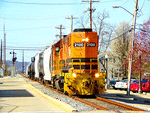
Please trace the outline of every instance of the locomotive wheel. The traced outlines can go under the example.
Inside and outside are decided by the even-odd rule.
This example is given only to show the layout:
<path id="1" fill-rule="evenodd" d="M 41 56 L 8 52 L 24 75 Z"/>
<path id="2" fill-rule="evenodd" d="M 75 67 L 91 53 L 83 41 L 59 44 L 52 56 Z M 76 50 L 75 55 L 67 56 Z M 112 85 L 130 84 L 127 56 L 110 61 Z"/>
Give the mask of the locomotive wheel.
<path id="1" fill-rule="evenodd" d="M 37 82 L 39 82 L 39 78 L 37 78 Z"/>
<path id="2" fill-rule="evenodd" d="M 56 80 L 55 83 L 56 89 L 61 90 L 59 91 L 63 91 L 63 83 L 61 83 L 61 80 Z"/>
<path id="3" fill-rule="evenodd" d="M 55 83 L 56 89 L 60 90 L 59 80 L 56 80 Z"/>
<path id="4" fill-rule="evenodd" d="M 54 80 L 50 83 L 52 83 L 52 87 L 55 88 L 55 80 L 53 79 Z"/>
<path id="5" fill-rule="evenodd" d="M 43 78 L 41 81 L 42 85 L 43 84 L 45 83 Z"/>
<path id="6" fill-rule="evenodd" d="M 70 94 L 66 91 L 64 91 L 65 96 L 66 95 L 68 95 Z"/>

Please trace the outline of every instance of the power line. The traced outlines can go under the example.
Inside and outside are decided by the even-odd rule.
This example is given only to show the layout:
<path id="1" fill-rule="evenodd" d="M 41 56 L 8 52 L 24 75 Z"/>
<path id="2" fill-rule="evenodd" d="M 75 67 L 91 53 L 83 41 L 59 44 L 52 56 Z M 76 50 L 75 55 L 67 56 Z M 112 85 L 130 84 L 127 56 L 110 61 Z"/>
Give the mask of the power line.
<path id="1" fill-rule="evenodd" d="M 84 3 L 34 3 L 20 2 L 16 2 L 6 1 L 2 1 L 0 2 L 12 3 L 16 4 L 20 4 L 33 5 L 71 5 L 82 4 L 86 4 Z"/>
<path id="2" fill-rule="evenodd" d="M 88 4 L 86 3 L 82 3 L 84 2 L 80 3 L 32 3 L 22 2 L 18 2 L 4 1 L 0 1 L 1 2 L 9 3 L 18 4 L 31 5 L 71 5 L 84 4 Z M 117 0 L 113 1 L 103 1 L 100 3 L 112 2 L 121 1 L 123 0 Z"/>
<path id="3" fill-rule="evenodd" d="M 122 34 L 118 36 L 117 37 L 107 41 L 101 42 L 99 43 L 103 43 L 110 42 L 119 38 L 129 32 L 131 32 L 131 29 L 128 30 Z"/>
<path id="4" fill-rule="evenodd" d="M 10 48 L 12 49 L 5 48 L 8 50 L 18 50 L 31 51 L 38 51 L 42 49 L 18 49 Z"/>
<path id="5" fill-rule="evenodd" d="M 19 47 L 11 46 L 7 46 L 5 47 L 16 48 L 33 48 L 31 49 L 38 48 L 45 48 L 47 46 L 41 47 Z"/>
<path id="6" fill-rule="evenodd" d="M 51 28 L 55 26 L 50 26 L 48 27 L 42 27 L 30 28 L 19 29 L 15 29 L 5 30 L 6 31 L 12 31 L 21 30 L 25 30 L 38 29 L 47 28 Z M 1 29 L 0 32 L 2 31 Z"/>

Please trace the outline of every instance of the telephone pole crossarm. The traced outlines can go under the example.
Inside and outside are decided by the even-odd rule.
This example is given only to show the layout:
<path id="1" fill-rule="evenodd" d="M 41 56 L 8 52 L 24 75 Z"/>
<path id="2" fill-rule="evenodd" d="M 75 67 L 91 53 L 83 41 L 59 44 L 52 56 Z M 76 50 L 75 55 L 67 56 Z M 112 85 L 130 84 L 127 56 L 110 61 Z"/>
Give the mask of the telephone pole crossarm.
<path id="1" fill-rule="evenodd" d="M 71 19 L 71 33 L 73 30 L 73 19 L 79 19 L 77 17 L 73 17 L 71 14 L 71 18 L 67 17 L 69 18 L 64 18 L 67 19 Z"/>
<path id="2" fill-rule="evenodd" d="M 60 35 L 55 35 L 58 36 L 59 36 L 61 40 L 62 36 L 62 29 L 66 29 L 62 27 L 62 25 L 59 26 L 61 27 L 55 27 L 56 29 L 60 29 Z"/>
<path id="3" fill-rule="evenodd" d="M 98 2 L 100 1 L 95 1 L 89 0 L 91 1 L 81 1 L 84 2 L 90 2 L 90 10 L 89 8 L 90 14 L 90 27 L 92 30 L 92 11 L 95 11 L 95 9 L 92 9 L 92 2 Z"/>

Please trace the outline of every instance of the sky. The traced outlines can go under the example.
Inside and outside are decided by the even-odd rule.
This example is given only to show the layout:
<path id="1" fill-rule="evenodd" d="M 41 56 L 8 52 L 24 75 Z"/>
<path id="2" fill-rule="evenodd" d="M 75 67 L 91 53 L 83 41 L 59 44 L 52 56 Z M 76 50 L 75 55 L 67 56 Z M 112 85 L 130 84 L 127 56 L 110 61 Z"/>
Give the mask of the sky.
<path id="1" fill-rule="evenodd" d="M 82 27 L 76 23 L 82 15 L 85 15 L 85 12 L 89 7 L 89 2 L 82 2 L 82 0 L 0 0 L 0 38 L 4 43 L 4 26 L 5 24 L 6 42 L 6 60 L 11 60 L 13 55 L 9 53 L 13 51 L 16 53 L 17 61 L 22 61 L 24 55 L 24 61 L 29 62 L 31 57 L 35 56 L 38 51 L 43 49 L 54 40 L 60 39 L 54 35 L 59 35 L 59 29 L 55 29 L 62 24 L 63 27 L 62 34 L 66 35 L 70 34 L 71 30 L 71 19 L 65 19 L 72 16 L 79 18 L 73 20 L 73 29 Z M 120 6 L 132 13 L 134 13 L 135 0 L 99 0 L 99 2 L 92 2 L 92 8 L 97 10 L 93 13 L 93 17 L 99 12 L 103 13 L 103 9 L 109 13 L 109 17 L 106 22 L 118 26 L 123 20 L 132 25 L 133 16 L 123 9 L 121 8 L 112 8 L 112 5 Z M 136 26 L 148 20 L 150 16 L 150 0 L 138 0 L 138 14 L 136 22 Z M 88 27 L 90 26 L 90 22 L 87 26 Z M 86 13 L 89 13 L 88 10 Z M 85 0 L 83 1 L 89 1 Z M 97 0 L 92 0 L 95 1 Z"/>

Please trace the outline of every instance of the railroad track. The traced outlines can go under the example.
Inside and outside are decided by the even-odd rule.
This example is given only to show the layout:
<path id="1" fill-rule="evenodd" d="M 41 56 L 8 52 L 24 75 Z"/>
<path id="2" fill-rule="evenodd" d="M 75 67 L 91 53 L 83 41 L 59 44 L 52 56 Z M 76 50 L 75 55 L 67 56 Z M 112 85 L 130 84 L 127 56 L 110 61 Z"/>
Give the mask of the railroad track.
<path id="1" fill-rule="evenodd" d="M 76 100 L 86 104 L 92 107 L 98 109 L 96 110 L 101 110 L 114 111 L 118 112 L 125 111 L 145 111 L 145 110 L 138 108 L 126 105 L 116 102 L 103 98 L 99 97 L 93 98 L 79 98 L 75 96 L 71 96 L 67 95 L 70 97 Z M 53 88 L 48 85 L 42 83 L 44 82 L 40 81 L 41 84 L 50 89 L 54 91 L 62 94 L 65 95 L 64 93 Z M 24 77 L 30 79 L 24 75 L 21 75 Z M 35 81 L 33 80 L 29 79 L 32 81 Z"/>

